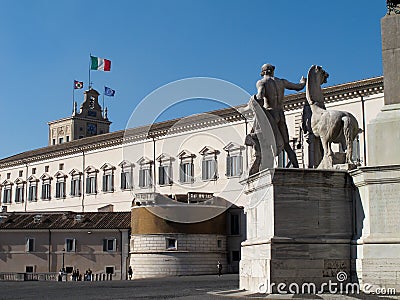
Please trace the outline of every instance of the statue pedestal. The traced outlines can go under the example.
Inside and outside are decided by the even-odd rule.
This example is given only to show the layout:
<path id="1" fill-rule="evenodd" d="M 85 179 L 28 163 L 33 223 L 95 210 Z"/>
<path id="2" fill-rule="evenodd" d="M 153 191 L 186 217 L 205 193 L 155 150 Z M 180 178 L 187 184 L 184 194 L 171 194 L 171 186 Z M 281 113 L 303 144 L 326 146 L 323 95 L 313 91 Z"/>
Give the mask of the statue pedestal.
<path id="1" fill-rule="evenodd" d="M 350 280 L 350 244 L 353 232 L 352 215 L 352 181 L 347 172 L 335 170 L 293 169 L 273 169 L 260 172 L 243 181 L 249 201 L 245 209 L 247 220 L 247 240 L 242 243 L 240 267 L 240 289 L 263 293 L 274 292 L 279 283 L 285 283 L 287 288 L 293 282 L 300 286 L 304 283 L 314 283 L 319 290 L 321 284 L 329 281 L 338 282 L 336 276 L 338 272 L 345 272 Z"/>
<path id="2" fill-rule="evenodd" d="M 366 284 L 373 287 L 392 288 L 400 289 L 400 220 L 399 216 L 400 204 L 399 200 L 400 190 L 400 165 L 394 165 L 390 166 L 363 167 L 351 172 L 355 184 L 358 188 L 356 196 L 356 204 L 355 208 L 356 216 L 356 234 L 353 249 L 354 262 L 356 266 L 358 280 L 364 289 Z"/>

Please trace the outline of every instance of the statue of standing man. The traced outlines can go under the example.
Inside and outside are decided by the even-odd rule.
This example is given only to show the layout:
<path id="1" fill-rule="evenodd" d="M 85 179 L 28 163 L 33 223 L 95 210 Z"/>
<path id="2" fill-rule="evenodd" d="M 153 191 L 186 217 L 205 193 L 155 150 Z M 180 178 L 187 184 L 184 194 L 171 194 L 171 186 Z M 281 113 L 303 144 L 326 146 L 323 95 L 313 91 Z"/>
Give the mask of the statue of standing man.
<path id="1" fill-rule="evenodd" d="M 298 84 L 287 81 L 289 80 L 279 78 L 274 76 L 275 66 L 268 64 L 264 64 L 261 69 L 261 73 L 262 79 L 256 82 L 257 93 L 253 98 L 265 109 L 264 111 L 269 114 L 268 119 L 275 124 L 271 124 L 275 137 L 276 142 L 281 141 L 291 163 L 295 169 L 299 167 L 295 152 L 294 152 L 289 143 L 289 135 L 284 113 L 283 109 L 284 99 L 284 93 L 285 89 L 300 91 L 305 87 L 306 80 L 303 76 Z M 277 154 L 279 154 L 281 150 L 279 146 Z"/>

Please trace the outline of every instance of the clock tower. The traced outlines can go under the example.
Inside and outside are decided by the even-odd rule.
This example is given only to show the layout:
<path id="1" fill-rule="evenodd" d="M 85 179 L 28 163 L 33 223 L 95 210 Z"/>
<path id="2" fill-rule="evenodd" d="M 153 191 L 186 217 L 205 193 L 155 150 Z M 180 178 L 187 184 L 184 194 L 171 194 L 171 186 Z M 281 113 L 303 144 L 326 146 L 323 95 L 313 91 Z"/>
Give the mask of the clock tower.
<path id="1" fill-rule="evenodd" d="M 109 128 L 111 123 L 108 119 L 107 114 L 107 108 L 103 111 L 98 102 L 99 93 L 92 88 L 84 92 L 84 100 L 80 107 L 79 112 L 77 111 L 77 107 L 75 102 L 72 116 L 65 118 L 49 122 L 49 136 L 48 145 L 54 145 L 59 144 L 75 140 L 100 134 L 109 133 Z"/>

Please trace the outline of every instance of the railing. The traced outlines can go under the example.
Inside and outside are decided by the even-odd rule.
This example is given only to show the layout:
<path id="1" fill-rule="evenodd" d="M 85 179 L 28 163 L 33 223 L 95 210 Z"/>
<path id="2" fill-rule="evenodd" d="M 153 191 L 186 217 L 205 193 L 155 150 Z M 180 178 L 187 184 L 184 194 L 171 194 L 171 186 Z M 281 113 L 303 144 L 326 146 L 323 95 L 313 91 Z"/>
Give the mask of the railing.
<path id="1" fill-rule="evenodd" d="M 58 273 L 54 272 L 55 273 L 20 273 L 8 272 L 10 273 L 4 272 L 0 272 L 0 281 L 56 281 L 57 279 Z"/>

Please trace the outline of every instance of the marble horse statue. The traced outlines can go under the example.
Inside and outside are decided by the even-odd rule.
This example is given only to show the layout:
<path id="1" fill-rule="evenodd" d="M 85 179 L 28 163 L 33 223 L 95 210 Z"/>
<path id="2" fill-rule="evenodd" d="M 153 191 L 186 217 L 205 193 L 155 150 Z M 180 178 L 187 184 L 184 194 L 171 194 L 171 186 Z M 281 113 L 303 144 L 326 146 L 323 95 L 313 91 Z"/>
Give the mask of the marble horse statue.
<path id="1" fill-rule="evenodd" d="M 310 106 L 312 113 L 310 121 L 312 133 L 321 141 L 323 149 L 323 155 L 322 160 L 318 167 L 324 169 L 330 169 L 334 168 L 335 156 L 331 148 L 331 143 L 340 143 L 343 150 L 346 150 L 345 162 L 340 162 L 354 165 L 352 159 L 353 145 L 353 141 L 362 130 L 359 128 L 357 120 L 351 113 L 343 111 L 327 110 L 324 103 L 324 98 L 321 85 L 326 82 L 329 75 L 321 66 L 312 65 L 308 72 L 306 86 L 306 95 L 307 101 Z"/>

